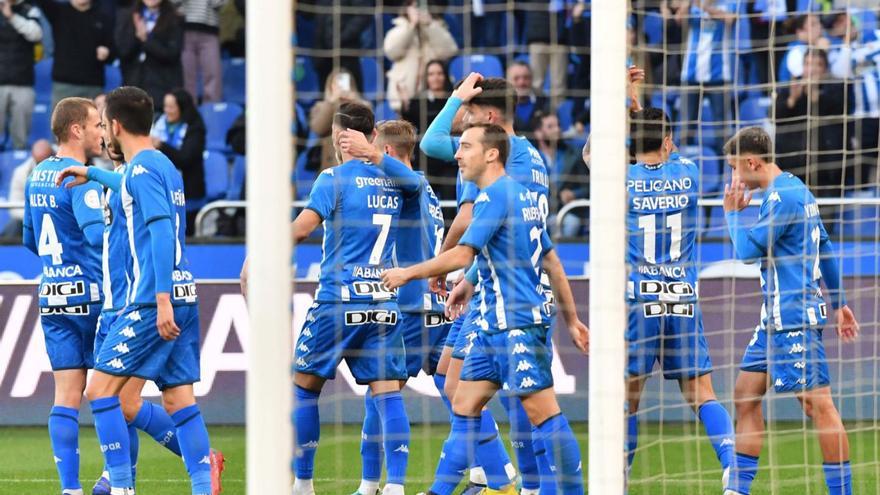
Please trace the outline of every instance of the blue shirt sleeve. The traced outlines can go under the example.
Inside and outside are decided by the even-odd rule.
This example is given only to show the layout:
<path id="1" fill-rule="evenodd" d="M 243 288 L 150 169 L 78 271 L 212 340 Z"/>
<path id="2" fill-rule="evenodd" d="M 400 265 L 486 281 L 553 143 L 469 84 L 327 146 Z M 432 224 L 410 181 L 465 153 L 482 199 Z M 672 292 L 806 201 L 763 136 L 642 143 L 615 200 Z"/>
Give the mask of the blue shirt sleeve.
<path id="1" fill-rule="evenodd" d="M 87 177 L 89 180 L 96 181 L 116 192 L 120 191 L 122 179 L 122 174 L 115 172 L 102 169 L 94 166 L 89 166 L 87 173 Z"/>
<path id="2" fill-rule="evenodd" d="M 756 223 L 748 230 L 740 225 L 738 212 L 728 212 L 725 216 L 733 243 L 736 257 L 741 260 L 749 260 L 762 257 L 767 255 L 769 247 L 784 234 L 790 224 L 797 220 L 797 212 L 792 208 L 793 202 L 784 202 L 780 200 L 767 199 L 761 206 L 759 217 Z"/>
<path id="3" fill-rule="evenodd" d="M 126 180 L 126 188 L 139 206 L 145 224 L 164 218 L 171 220 L 172 216 L 171 202 L 168 198 L 165 185 L 157 170 L 145 170 L 137 174 L 131 173 Z"/>
<path id="4" fill-rule="evenodd" d="M 479 280 L 478 269 L 478 265 L 475 261 L 470 267 L 465 274 L 465 279 L 472 285 L 476 285 Z"/>
<path id="5" fill-rule="evenodd" d="M 461 186 L 460 195 L 458 199 L 458 207 L 465 203 L 473 203 L 476 199 L 479 193 L 479 189 L 476 184 L 470 181 L 461 180 Z"/>
<path id="6" fill-rule="evenodd" d="M 78 224 L 79 228 L 85 232 L 88 227 L 95 224 L 103 225 L 103 211 L 102 198 L 103 190 L 100 184 L 93 182 L 88 183 L 73 187 L 70 191 L 73 208 L 73 212 Z"/>
<path id="7" fill-rule="evenodd" d="M 452 125 L 455 115 L 463 103 L 462 100 L 456 97 L 450 97 L 442 109 L 434 120 L 427 129 L 419 145 L 422 152 L 428 156 L 434 158 L 447 161 L 454 161 L 454 155 L 458 148 L 458 138 L 451 136 Z"/>
<path id="8" fill-rule="evenodd" d="M 148 223 L 148 227 L 150 234 L 150 240 L 153 257 L 153 264 L 155 276 L 155 283 L 156 293 L 171 293 L 172 287 L 172 274 L 174 266 L 175 242 L 174 229 L 170 218 L 164 217 Z"/>
<path id="9" fill-rule="evenodd" d="M 507 215 L 508 203 L 504 197 L 491 198 L 488 191 L 483 191 L 475 202 L 472 222 L 466 230 L 458 244 L 468 246 L 478 251 L 482 250 L 500 227 L 505 221 Z"/>
<path id="10" fill-rule="evenodd" d="M 312 187 L 309 197 L 308 203 L 305 208 L 312 210 L 320 216 L 322 220 L 327 219 L 332 213 L 336 206 L 337 195 L 336 184 L 337 180 L 335 177 L 336 170 L 330 168 L 324 170 L 316 179 Z"/>
<path id="11" fill-rule="evenodd" d="M 820 232 L 819 257 L 820 270 L 826 286 L 829 291 L 829 298 L 831 302 L 832 308 L 836 310 L 843 306 L 847 305 L 847 303 L 842 281 L 842 275 L 839 263 L 831 241 L 823 224 L 820 223 Z"/>
<path id="12" fill-rule="evenodd" d="M 410 197 L 419 193 L 422 187 L 422 176 L 416 173 L 402 162 L 386 154 L 383 158 L 379 165 L 387 175 L 393 179 L 400 187 L 404 194 Z"/>
<path id="13" fill-rule="evenodd" d="M 542 232 L 541 241 L 542 255 L 545 254 L 555 248 L 555 246 L 550 237 L 546 228 L 544 228 Z"/>

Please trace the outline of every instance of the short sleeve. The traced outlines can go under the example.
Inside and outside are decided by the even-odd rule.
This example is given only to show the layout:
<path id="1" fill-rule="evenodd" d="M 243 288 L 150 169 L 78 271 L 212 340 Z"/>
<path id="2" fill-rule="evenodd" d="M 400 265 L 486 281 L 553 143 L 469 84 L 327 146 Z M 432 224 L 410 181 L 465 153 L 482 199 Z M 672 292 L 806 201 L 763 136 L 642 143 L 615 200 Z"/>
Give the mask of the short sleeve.
<path id="1" fill-rule="evenodd" d="M 473 219 L 458 244 L 469 246 L 478 251 L 482 250 L 504 222 L 507 214 L 508 203 L 503 196 L 490 197 L 490 191 L 482 191 L 477 197 L 474 203 Z"/>
<path id="2" fill-rule="evenodd" d="M 330 168 L 323 171 L 316 179 L 312 187 L 309 197 L 308 203 L 305 208 L 312 210 L 320 216 L 322 220 L 327 219 L 332 213 L 335 208 L 337 192 L 335 186 L 337 181 L 335 177 L 336 172 L 334 168 Z"/>
<path id="3" fill-rule="evenodd" d="M 474 203 L 479 193 L 479 189 L 475 183 L 468 181 L 462 180 L 461 187 L 461 192 L 457 202 L 459 206 L 465 203 Z"/>
<path id="4" fill-rule="evenodd" d="M 555 248 L 555 246 L 550 237 L 545 226 L 542 232 L 541 241 L 542 254 L 545 254 Z"/>
<path id="5" fill-rule="evenodd" d="M 99 223 L 103 223 L 103 209 L 101 197 L 104 189 L 98 183 L 91 181 L 76 187 L 72 188 L 71 193 L 74 214 L 76 218 L 78 226 L 82 230 L 91 225 Z"/>
<path id="6" fill-rule="evenodd" d="M 749 240 L 765 254 L 768 252 L 769 247 L 785 233 L 789 225 L 796 221 L 797 213 L 797 206 L 792 202 L 783 202 L 780 198 L 778 192 L 772 192 L 766 201 L 762 204 L 757 222 L 753 225 L 748 234 Z"/>
<path id="7" fill-rule="evenodd" d="M 129 194 L 133 197 L 141 212 L 145 224 L 164 218 L 171 219 L 171 208 L 164 182 L 156 169 L 148 169 L 142 165 L 137 165 L 126 178 L 125 187 Z"/>

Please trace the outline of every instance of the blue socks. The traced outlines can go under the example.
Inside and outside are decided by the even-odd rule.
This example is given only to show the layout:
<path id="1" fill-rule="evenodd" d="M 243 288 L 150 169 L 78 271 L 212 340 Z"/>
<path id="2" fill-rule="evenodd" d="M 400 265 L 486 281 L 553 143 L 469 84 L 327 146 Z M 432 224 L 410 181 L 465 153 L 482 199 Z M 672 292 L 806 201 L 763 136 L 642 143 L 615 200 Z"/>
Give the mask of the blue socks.
<path id="1" fill-rule="evenodd" d="M 320 435 L 320 429 L 318 405 L 319 392 L 312 391 L 296 386 L 294 392 L 295 399 L 294 418 L 295 430 L 297 434 L 296 441 L 296 454 L 294 460 L 294 468 L 296 479 L 311 480 L 313 476 L 315 455 Z"/>
<path id="2" fill-rule="evenodd" d="M 450 414 L 450 423 L 452 418 L 452 406 L 450 401 L 448 397 L 445 392 L 446 375 L 435 373 L 433 376 L 433 380 L 436 387 L 440 395 L 440 397 Z"/>
<path id="3" fill-rule="evenodd" d="M 829 495 L 852 495 L 852 477 L 850 463 L 849 461 L 844 461 L 839 463 L 835 462 L 823 464 L 823 469 L 825 476 L 826 484 L 829 490 Z"/>
<path id="4" fill-rule="evenodd" d="M 638 418 L 637 414 L 631 414 L 627 416 L 626 448 L 627 446 L 627 468 L 631 468 L 633 463 L 638 442 Z"/>
<path id="5" fill-rule="evenodd" d="M 78 435 L 79 431 L 78 416 L 78 410 L 61 406 L 54 406 L 49 414 L 48 426 L 56 468 L 58 472 L 62 489 L 82 489 L 79 480 L 79 474 L 80 458 L 78 450 Z"/>
<path id="6" fill-rule="evenodd" d="M 115 488 L 128 488 L 133 487 L 128 429 L 120 405 L 119 398 L 114 396 L 96 399 L 90 403 L 94 419 L 96 432 L 110 477 L 111 486 Z"/>
<path id="7" fill-rule="evenodd" d="M 382 439 L 382 425 L 380 416 L 375 404 L 370 390 L 368 390 L 365 396 L 365 415 L 362 430 L 361 451 L 362 463 L 362 479 L 365 480 L 378 483 L 381 477 L 382 467 L 381 445 Z"/>
<path id="8" fill-rule="evenodd" d="M 540 495 L 557 495 L 556 476 L 556 468 L 552 463 L 549 453 L 537 428 L 532 426 L 532 438 L 533 448 L 536 458 L 540 480 Z"/>
<path id="9" fill-rule="evenodd" d="M 502 404 L 507 411 L 510 424 L 510 439 L 517 461 L 517 466 L 521 475 L 522 488 L 533 490 L 540 488 L 540 479 L 536 455 L 533 449 L 532 426 L 524 409 L 518 397 L 511 395 L 505 395 L 500 397 Z"/>
<path id="10" fill-rule="evenodd" d="M 699 407 L 698 414 L 700 421 L 704 424 L 705 431 L 711 442 L 723 470 L 730 466 L 733 460 L 734 452 L 734 440 L 735 434 L 731 418 L 727 410 L 716 401 L 712 400 L 704 403 Z"/>
<path id="11" fill-rule="evenodd" d="M 206 427 L 198 406 L 194 404 L 174 413 L 171 417 L 174 423 L 184 463 L 190 476 L 193 495 L 211 494 L 211 486 L 210 444 Z"/>
<path id="12" fill-rule="evenodd" d="M 481 418 L 453 415 L 453 419 L 450 433 L 443 447 L 435 476 L 435 480 L 430 491 L 437 495 L 451 495 L 461 480 L 464 473 L 474 458 L 475 454 L 474 442 L 480 430 Z"/>
<path id="13" fill-rule="evenodd" d="M 181 456 L 181 451 L 174 424 L 171 418 L 163 408 L 157 404 L 147 401 L 143 401 L 141 408 L 136 416 L 131 423 L 131 425 L 148 434 L 158 443 L 172 452 L 176 455 Z"/>
<path id="14" fill-rule="evenodd" d="M 374 403 L 382 422 L 383 444 L 385 450 L 386 470 L 386 484 L 404 485 L 405 478 L 408 461 L 410 436 L 410 427 L 401 392 L 388 392 L 373 397 Z"/>
<path id="15" fill-rule="evenodd" d="M 470 449 L 474 449 L 474 442 L 476 438 L 475 455 L 477 464 L 484 469 L 488 487 L 492 489 L 499 489 L 510 484 L 512 479 L 515 475 L 515 471 L 511 463 L 510 458 L 505 449 L 498 430 L 497 425 L 490 411 L 486 408 L 481 414 L 478 435 L 470 438 L 469 443 L 461 445 Z"/>
<path id="16" fill-rule="evenodd" d="M 562 495 L 581 495 L 585 493 L 579 446 L 565 416 L 561 413 L 548 419 L 541 424 L 537 426 L 537 432 L 550 454 L 554 464 L 557 468 L 558 487 Z"/>
<path id="17" fill-rule="evenodd" d="M 750 495 L 751 484 L 754 480 L 757 473 L 759 458 L 741 453 L 736 453 L 731 468 L 730 477 L 727 488 L 736 492 L 742 495 Z"/>
<path id="18" fill-rule="evenodd" d="M 135 485 L 136 477 L 137 461 L 139 454 L 139 444 L 138 429 L 132 425 L 128 425 L 127 430 L 128 430 L 129 440 L 130 463 L 132 468 L 132 484 Z"/>

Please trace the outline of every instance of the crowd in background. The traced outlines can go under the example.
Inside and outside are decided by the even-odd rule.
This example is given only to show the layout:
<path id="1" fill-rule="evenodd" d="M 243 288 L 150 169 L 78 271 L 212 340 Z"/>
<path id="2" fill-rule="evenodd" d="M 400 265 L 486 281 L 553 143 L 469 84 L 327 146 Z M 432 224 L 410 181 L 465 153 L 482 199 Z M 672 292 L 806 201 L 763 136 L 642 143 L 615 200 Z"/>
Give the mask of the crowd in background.
<path id="1" fill-rule="evenodd" d="M 804 179 L 821 196 L 876 193 L 880 99 L 880 35 L 876 8 L 842 9 L 850 2 L 829 0 L 630 0 L 628 60 L 648 71 L 641 96 L 645 104 L 664 108 L 673 119 L 677 142 L 704 167 L 704 193 L 717 193 L 724 173 L 720 147 L 736 125 L 759 124 L 776 133 L 776 162 Z M 342 102 L 355 99 L 373 104 L 379 119 L 405 118 L 422 133 L 446 103 L 454 84 L 471 70 L 508 78 L 517 96 L 513 113 L 516 131 L 531 138 L 544 157 L 551 178 L 552 212 L 589 194 L 588 173 L 580 152 L 589 131 L 591 14 L 589 0 L 335 0 L 331 3 L 299 0 L 295 14 L 296 160 L 293 182 L 298 199 L 304 198 L 316 173 L 337 163 L 329 133 L 333 114 Z M 224 88 L 227 72 L 244 53 L 244 0 L 8 0 L 0 4 L 0 145 L 8 150 L 35 148 L 30 162 L 45 154 L 45 143 L 31 132 L 31 115 L 39 95 L 34 63 L 52 58 L 50 105 L 67 96 L 99 97 L 108 87 L 106 67 L 118 67 L 121 83 L 141 86 L 153 97 L 157 111 L 153 139 L 183 173 L 191 214 L 187 228 L 192 234 L 195 212 L 209 200 L 243 196 L 242 181 L 217 187 L 213 163 L 235 177 L 234 163 L 244 152 L 244 87 Z M 441 199 L 455 200 L 456 165 L 419 155 L 412 162 L 426 174 Z M 556 235 L 585 235 L 584 208 L 567 218 Z M 17 187 L 11 170 L 0 170 L 2 187 Z M 14 235 L 15 212 L 4 234 Z M 214 107 L 225 117 L 219 122 L 209 114 Z M 20 197 L 11 189 L 0 193 L 9 199 Z M 240 222 L 230 230 L 219 233 L 239 234 Z"/>

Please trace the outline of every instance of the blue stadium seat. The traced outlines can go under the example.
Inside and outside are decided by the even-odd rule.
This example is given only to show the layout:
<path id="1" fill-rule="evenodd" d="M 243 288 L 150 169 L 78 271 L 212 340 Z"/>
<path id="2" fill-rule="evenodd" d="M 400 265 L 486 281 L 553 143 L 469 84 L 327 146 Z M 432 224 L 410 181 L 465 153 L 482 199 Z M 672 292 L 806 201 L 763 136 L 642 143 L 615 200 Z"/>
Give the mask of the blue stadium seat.
<path id="1" fill-rule="evenodd" d="M 0 197 L 4 198 L 8 197 L 9 188 L 13 172 L 16 167 L 28 159 L 30 153 L 26 150 L 12 150 L 8 151 L 0 152 Z"/>
<path id="2" fill-rule="evenodd" d="M 458 46 L 461 47 L 465 46 L 462 25 L 462 14 L 445 13 L 443 16 L 443 20 L 444 20 L 450 33 L 455 40 Z"/>
<path id="3" fill-rule="evenodd" d="M 374 100 L 378 99 L 379 93 L 383 91 L 383 81 L 382 72 L 376 60 L 371 57 L 360 57 L 360 64 L 362 77 L 363 97 L 369 100 Z"/>
<path id="4" fill-rule="evenodd" d="M 51 114 L 50 103 L 36 103 L 33 110 L 32 119 L 31 130 L 28 143 L 32 144 L 38 140 L 42 139 L 46 139 L 52 142 L 53 138 L 51 128 Z"/>
<path id="5" fill-rule="evenodd" d="M 222 152 L 212 151 L 203 152 L 206 193 L 206 200 L 211 201 L 225 197 L 229 188 L 230 179 L 229 174 L 229 165 L 226 157 Z"/>
<path id="6" fill-rule="evenodd" d="M 649 10 L 643 18 L 643 27 L 646 41 L 648 45 L 657 45 L 662 43 L 664 34 L 663 21 L 662 15 L 658 12 L 650 12 Z"/>
<path id="7" fill-rule="evenodd" d="M 313 48 L 314 44 L 315 22 L 311 16 L 299 15 L 295 15 L 296 31 L 296 36 L 297 46 L 304 48 Z"/>
<path id="8" fill-rule="evenodd" d="M 769 109 L 771 104 L 771 99 L 768 97 L 750 97 L 743 100 L 739 105 L 738 127 L 743 127 L 756 125 L 761 126 L 768 118 Z"/>
<path id="9" fill-rule="evenodd" d="M 225 101 L 244 105 L 246 100 L 246 66 L 244 58 L 232 58 L 223 61 L 223 97 Z"/>
<path id="10" fill-rule="evenodd" d="M 454 81 L 462 80 L 469 72 L 478 72 L 485 77 L 504 77 L 503 66 L 499 58 L 493 55 L 464 55 L 453 58 L 449 68 L 450 74 Z"/>
<path id="11" fill-rule="evenodd" d="M 874 30 L 878 29 L 878 17 L 876 11 L 871 9 L 858 9 L 858 12 L 854 15 L 857 19 L 857 23 L 862 33 L 862 40 L 867 36 L 873 35 Z"/>
<path id="12" fill-rule="evenodd" d="M 296 57 L 293 79 L 295 86 L 297 100 L 308 101 L 313 101 L 319 99 L 323 92 L 323 83 L 318 81 L 317 74 L 310 58 L 303 56 Z"/>
<path id="13" fill-rule="evenodd" d="M 375 107 L 375 119 L 377 122 L 383 120 L 391 120 L 399 118 L 398 114 L 392 109 L 389 103 L 385 100 L 381 100 Z"/>
<path id="14" fill-rule="evenodd" d="M 699 167 L 701 175 L 701 179 L 700 192 L 704 195 L 720 191 L 724 172 L 721 160 L 711 148 L 701 148 L 698 146 L 690 145 L 688 146 L 682 146 L 679 150 L 680 155 L 691 160 Z"/>
<path id="15" fill-rule="evenodd" d="M 880 207 L 873 205 L 855 205 L 844 207 L 843 216 L 843 235 L 848 238 L 859 238 L 864 241 L 876 241 L 878 233 L 878 223 L 880 223 Z M 876 198 L 878 195 L 878 190 L 874 188 L 868 191 L 861 191 L 854 193 L 849 193 L 845 196 L 852 198 Z"/>
<path id="16" fill-rule="evenodd" d="M 36 102 L 49 104 L 51 101 L 52 80 L 51 75 L 53 63 L 53 58 L 47 58 L 36 63 L 34 67 L 35 71 L 35 94 Z"/>
<path id="17" fill-rule="evenodd" d="M 118 61 L 116 63 L 104 65 L 105 78 L 104 91 L 108 92 L 123 85 L 123 79 L 121 71 Z"/>
<path id="18" fill-rule="evenodd" d="M 233 162 L 232 170 L 226 195 L 226 199 L 231 200 L 238 200 L 242 199 L 243 195 L 242 189 L 245 183 L 246 171 L 246 158 L 241 155 L 235 155 Z"/>
<path id="19" fill-rule="evenodd" d="M 207 103 L 199 106 L 199 111 L 205 123 L 207 132 L 206 147 L 209 150 L 214 150 L 228 152 L 229 150 L 225 142 L 226 134 L 234 122 L 243 111 L 242 107 L 235 103 Z"/>
<path id="20" fill-rule="evenodd" d="M 563 132 L 567 130 L 572 126 L 573 120 L 572 113 L 574 102 L 570 99 L 566 99 L 560 103 L 556 111 L 559 121 L 560 128 Z"/>

